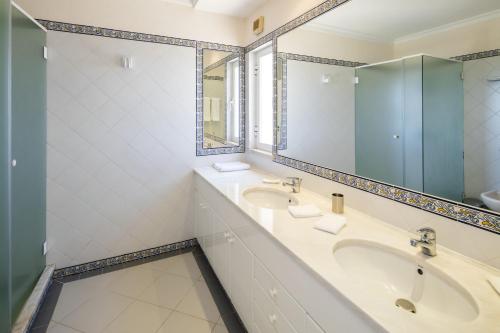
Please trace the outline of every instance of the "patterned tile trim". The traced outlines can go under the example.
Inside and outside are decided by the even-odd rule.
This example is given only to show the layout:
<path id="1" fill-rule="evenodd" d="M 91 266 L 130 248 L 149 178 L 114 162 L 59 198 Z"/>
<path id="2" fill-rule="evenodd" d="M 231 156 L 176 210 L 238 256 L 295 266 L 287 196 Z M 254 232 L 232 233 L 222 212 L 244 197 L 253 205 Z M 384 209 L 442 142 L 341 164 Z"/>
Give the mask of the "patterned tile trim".
<path id="1" fill-rule="evenodd" d="M 274 124 L 273 161 L 311 174 L 337 182 L 417 208 L 454 220 L 495 233 L 500 235 L 500 214 L 493 212 L 474 208 L 463 204 L 442 199 L 371 180 L 322 167 L 278 155 L 277 136 L 277 70 L 278 60 L 277 37 L 297 27 L 350 0 L 329 0 L 284 25 L 244 48 L 247 53 L 272 40 L 273 58 L 273 120 Z M 481 57 L 494 56 L 498 54 L 498 50 L 494 50 L 471 55 L 454 57 L 459 60 L 471 60 Z"/>
<path id="2" fill-rule="evenodd" d="M 204 75 L 203 78 L 204 80 L 208 80 L 223 81 L 225 80 L 225 78 L 221 76 L 214 76 Z"/>
<path id="3" fill-rule="evenodd" d="M 188 240 L 139 251 L 104 259 L 60 269 L 55 270 L 52 278 L 57 279 L 72 275 L 79 274 L 116 265 L 134 261 L 167 253 L 196 246 L 198 243 L 196 239 Z"/>
<path id="4" fill-rule="evenodd" d="M 278 57 L 282 59 L 299 61 L 310 62 L 314 63 L 332 65 L 350 67 L 355 67 L 359 66 L 366 65 L 366 63 L 355 62 L 351 61 L 334 59 L 318 57 L 298 54 L 278 52 Z"/>
<path id="5" fill-rule="evenodd" d="M 52 276 L 53 276 L 55 265 L 49 265 L 45 267 L 45 268 L 37 282 L 28 299 L 24 305 L 12 329 L 11 333 L 23 333 L 28 332 L 32 324 L 45 297 L 45 295 L 50 285 Z"/>
<path id="6" fill-rule="evenodd" d="M 462 55 L 450 58 L 456 60 L 467 61 L 476 60 L 484 58 L 499 56 L 500 54 L 500 49 L 493 49 L 495 50 L 482 51 L 480 52 L 463 55 Z"/>
<path id="7" fill-rule="evenodd" d="M 82 25 L 60 22 L 38 19 L 36 20 L 48 30 L 82 34 L 89 35 L 130 40 L 164 44 L 191 47 L 196 47 L 196 41 L 187 39 L 176 38 L 164 36 L 143 33 L 118 30 Z"/>
<path id="8" fill-rule="evenodd" d="M 245 69 L 245 57 L 244 48 L 235 46 L 230 46 L 216 43 L 196 42 L 196 156 L 202 156 L 222 154 L 245 153 Z M 203 117 L 203 49 L 217 50 L 235 53 L 239 60 L 240 75 L 239 79 L 240 93 L 239 116 L 240 129 L 239 138 L 239 146 L 234 146 L 211 148 L 203 148 L 204 131 L 203 128 L 204 124 Z"/>

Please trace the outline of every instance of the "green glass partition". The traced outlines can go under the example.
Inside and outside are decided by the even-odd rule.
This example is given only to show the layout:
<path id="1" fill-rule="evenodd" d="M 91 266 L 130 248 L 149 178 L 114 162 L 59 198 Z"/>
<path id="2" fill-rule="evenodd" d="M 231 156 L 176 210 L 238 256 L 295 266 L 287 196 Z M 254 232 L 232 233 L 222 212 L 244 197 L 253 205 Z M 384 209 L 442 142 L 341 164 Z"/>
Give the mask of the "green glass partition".
<path id="1" fill-rule="evenodd" d="M 10 122 L 10 91 L 9 87 L 10 79 L 8 62 L 10 51 L 10 45 L 9 41 L 10 31 L 10 1 L 0 0 L 0 332 L 10 332 L 10 326 L 11 313 L 10 304 L 10 229 L 10 207 L 9 164 L 10 136 L 9 132 Z"/>
<path id="2" fill-rule="evenodd" d="M 45 32 L 34 22 L 16 8 L 12 6 L 12 141 L 12 158 L 16 160 L 17 164 L 12 170 L 12 225 L 11 230 L 12 264 L 12 319 L 16 317 L 30 293 L 45 265 L 45 258 L 43 254 L 43 244 L 45 240 L 45 195 L 46 173 L 46 63 L 43 50 L 46 38 Z"/>
<path id="3" fill-rule="evenodd" d="M 426 193 L 462 202 L 464 190 L 464 160 L 463 156 L 464 146 L 464 91 L 461 76 L 463 69 L 463 63 L 429 56 L 423 56 L 423 116 L 424 130 L 423 134 L 424 156 L 424 189 Z"/>

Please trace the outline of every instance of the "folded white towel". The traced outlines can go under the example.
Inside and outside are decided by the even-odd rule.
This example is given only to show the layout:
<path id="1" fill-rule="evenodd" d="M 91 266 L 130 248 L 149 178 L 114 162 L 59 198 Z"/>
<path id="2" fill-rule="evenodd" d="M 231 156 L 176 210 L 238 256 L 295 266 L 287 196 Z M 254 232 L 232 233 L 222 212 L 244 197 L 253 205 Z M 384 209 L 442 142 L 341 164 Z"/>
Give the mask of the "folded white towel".
<path id="1" fill-rule="evenodd" d="M 495 291 L 496 291 L 499 296 L 500 294 L 500 276 L 489 276 L 487 280 Z"/>
<path id="2" fill-rule="evenodd" d="M 263 183 L 268 184 L 277 184 L 281 183 L 281 180 L 278 178 L 271 178 L 273 179 L 267 178 L 263 178 L 262 181 Z"/>
<path id="3" fill-rule="evenodd" d="M 214 168 L 220 172 L 226 172 L 235 171 L 246 170 L 250 169 L 251 166 L 249 164 L 241 162 L 220 162 L 216 163 L 213 163 L 213 168 Z"/>
<path id="4" fill-rule="evenodd" d="M 211 120 L 214 121 L 220 121 L 220 116 L 221 102 L 220 98 L 212 98 L 211 103 Z"/>
<path id="5" fill-rule="evenodd" d="M 305 205 L 288 206 L 288 210 L 291 215 L 296 218 L 304 218 L 321 216 L 322 215 L 322 211 L 314 205 L 312 204 L 308 204 L 306 205 Z"/>
<path id="6" fill-rule="evenodd" d="M 206 121 L 211 121 L 211 98 L 207 97 L 203 97 L 203 120 Z"/>
<path id="7" fill-rule="evenodd" d="M 335 214 L 328 214 L 324 216 L 321 219 L 315 223 L 314 228 L 315 228 L 322 231 L 328 232 L 334 234 L 338 234 L 341 229 L 345 226 L 347 222 L 346 217 L 341 215 Z"/>

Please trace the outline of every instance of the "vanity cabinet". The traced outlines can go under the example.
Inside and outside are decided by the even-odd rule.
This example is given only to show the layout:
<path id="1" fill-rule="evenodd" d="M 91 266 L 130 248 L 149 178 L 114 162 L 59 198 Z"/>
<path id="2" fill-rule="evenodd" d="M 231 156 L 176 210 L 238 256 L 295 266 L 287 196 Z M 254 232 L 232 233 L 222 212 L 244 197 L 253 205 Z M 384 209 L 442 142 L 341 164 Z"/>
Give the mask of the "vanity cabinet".
<path id="1" fill-rule="evenodd" d="M 195 179 L 195 234 L 210 263 L 230 298 L 245 326 L 252 333 L 297 333 L 348 332 L 367 333 L 384 331 L 356 309 L 342 296 L 329 287 L 263 229 L 213 186 L 197 174 Z"/>

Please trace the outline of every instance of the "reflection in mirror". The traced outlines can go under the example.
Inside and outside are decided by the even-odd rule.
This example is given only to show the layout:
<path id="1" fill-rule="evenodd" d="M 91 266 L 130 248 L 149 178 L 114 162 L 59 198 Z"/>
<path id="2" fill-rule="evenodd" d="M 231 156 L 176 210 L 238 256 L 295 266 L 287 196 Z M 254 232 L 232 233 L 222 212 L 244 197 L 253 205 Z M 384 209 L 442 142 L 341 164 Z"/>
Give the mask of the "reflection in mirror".
<path id="1" fill-rule="evenodd" d="M 500 212 L 500 4 L 497 0 L 460 1 L 444 0 L 434 4 L 390 0 L 352 0 L 277 38 L 277 123 L 276 151 L 278 155 L 320 166 L 495 211 Z"/>
<path id="2" fill-rule="evenodd" d="M 203 49 L 203 148 L 214 148 L 238 146 L 240 137 L 240 112 L 239 108 L 240 104 L 239 95 L 240 90 L 239 81 L 239 54 L 230 52 L 207 49 Z"/>

